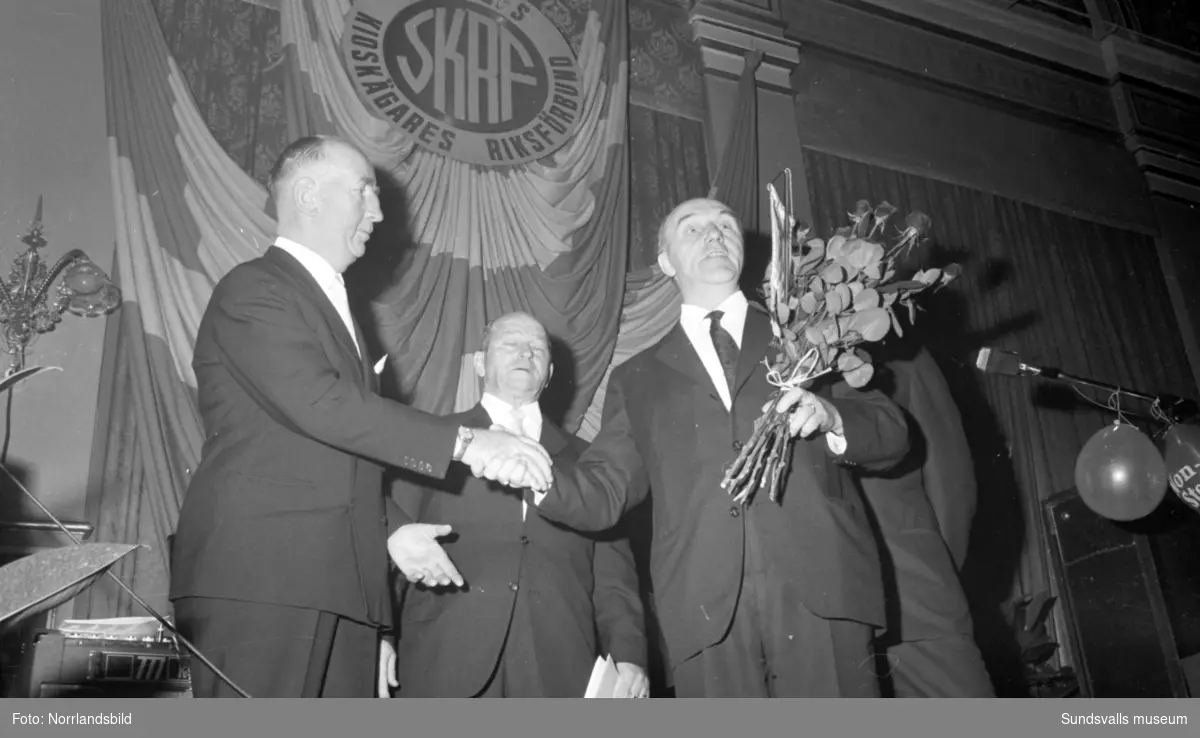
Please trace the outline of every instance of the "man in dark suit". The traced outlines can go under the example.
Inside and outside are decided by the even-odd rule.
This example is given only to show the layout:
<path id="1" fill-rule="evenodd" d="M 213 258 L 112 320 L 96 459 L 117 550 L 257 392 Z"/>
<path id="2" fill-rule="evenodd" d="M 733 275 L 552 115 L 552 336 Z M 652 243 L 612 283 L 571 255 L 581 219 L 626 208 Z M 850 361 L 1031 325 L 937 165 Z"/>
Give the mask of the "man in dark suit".
<path id="1" fill-rule="evenodd" d="M 360 152 L 339 139 L 315 137 L 298 140 L 284 151 L 272 173 L 272 193 L 278 216 L 278 241 L 261 257 L 237 266 L 217 284 L 200 325 L 193 361 L 206 436 L 201 458 L 185 495 L 173 544 L 171 597 L 179 630 L 233 682 L 252 697 L 383 696 L 395 681 L 394 647 L 380 636 L 393 622 L 388 582 L 388 553 L 407 578 L 446 583 L 460 578 L 434 539 L 450 529 L 421 524 L 400 540 L 394 533 L 410 521 L 394 505 L 385 509 L 383 463 L 434 477 L 443 476 L 454 459 L 481 473 L 488 460 L 512 459 L 526 484 L 546 484 L 550 458 L 535 442 L 498 430 L 474 430 L 379 397 L 362 335 L 350 314 L 341 273 L 363 253 L 374 223 L 382 220 L 373 168 Z M 198 661 L 193 664 L 192 687 L 197 698 L 237 694 Z"/>
<path id="2" fill-rule="evenodd" d="M 456 534 L 443 545 L 466 583 L 462 588 L 432 588 L 420 584 L 407 587 L 400 616 L 400 637 L 397 644 L 401 697 L 583 697 L 597 655 L 611 655 L 619 671 L 618 697 L 645 697 L 648 691 L 645 622 L 632 551 L 627 539 L 590 537 L 531 514 L 518 493 L 496 489 L 496 484 L 452 472 L 440 483 L 415 483 L 404 478 L 393 491 L 394 498 L 414 519 L 452 526 Z M 587 446 L 583 440 L 566 433 L 543 416 L 537 400 L 552 375 L 549 339 L 539 321 L 523 313 L 511 313 L 495 320 L 485 333 L 482 349 L 473 356 L 476 373 L 484 380 L 484 395 L 477 406 L 451 418 L 468 426 L 499 425 L 540 442 L 555 460 L 575 459 Z"/>
<path id="3" fill-rule="evenodd" d="M 862 488 L 886 546 L 885 583 L 889 614 L 888 630 L 876 643 L 889 665 L 888 676 L 895 697 L 994 697 L 993 687 L 979 650 L 974 641 L 971 615 L 948 541 L 956 541 L 964 555 L 977 492 L 971 453 L 959 412 L 946 382 L 932 355 L 922 347 L 914 352 L 907 348 L 885 363 L 878 384 L 901 407 L 908 412 L 913 441 L 910 457 L 888 473 L 861 476 Z M 946 512 L 938 516 L 933 502 Z"/>
<path id="4" fill-rule="evenodd" d="M 737 287 L 743 262 L 742 228 L 728 207 L 712 200 L 691 200 L 674 209 L 660 228 L 660 266 L 679 285 L 683 300 L 680 322 L 660 343 L 615 369 L 608 384 L 601 431 L 577 463 L 555 463 L 554 485 L 538 506 L 544 516 L 587 531 L 608 528 L 652 490 L 652 582 L 676 692 L 678 697 L 764 697 L 873 696 L 879 693 L 870 650 L 875 628 L 885 623 L 878 551 L 856 486 L 845 466 L 885 469 L 903 457 L 908 445 L 906 423 L 899 409 L 879 393 L 855 391 L 843 383 L 787 393 L 775 407 L 790 414 L 790 432 L 803 438 L 791 447 L 792 468 L 778 505 L 760 491 L 747 506 L 737 505 L 719 483 L 769 401 L 772 391 L 762 361 L 773 335 L 767 314 L 749 303 Z"/>

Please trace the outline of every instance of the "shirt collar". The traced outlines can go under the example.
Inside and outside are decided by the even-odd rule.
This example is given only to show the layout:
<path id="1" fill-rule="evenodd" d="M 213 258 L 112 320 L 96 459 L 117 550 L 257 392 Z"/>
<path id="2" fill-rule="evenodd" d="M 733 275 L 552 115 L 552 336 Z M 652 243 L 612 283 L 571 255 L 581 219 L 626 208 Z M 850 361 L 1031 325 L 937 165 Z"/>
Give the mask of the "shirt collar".
<path id="1" fill-rule="evenodd" d="M 722 311 L 721 325 L 732 335 L 736 342 L 740 347 L 748 308 L 748 301 L 743 292 L 739 290 L 733 293 L 714 309 Z M 689 304 L 682 304 L 681 309 L 680 322 L 685 331 L 690 334 L 707 335 L 709 329 L 706 318 L 712 310 Z"/>
<path id="2" fill-rule="evenodd" d="M 484 392 L 480 401 L 494 423 L 503 424 L 514 406 L 491 393 Z M 541 419 L 540 406 L 537 400 L 519 407 L 525 419 L 535 418 Z"/>
<path id="3" fill-rule="evenodd" d="M 311 275 L 324 291 L 335 285 L 344 288 L 344 278 L 329 263 L 326 259 L 311 249 L 297 242 L 282 236 L 277 236 L 274 245 L 285 251 L 295 258 Z"/>

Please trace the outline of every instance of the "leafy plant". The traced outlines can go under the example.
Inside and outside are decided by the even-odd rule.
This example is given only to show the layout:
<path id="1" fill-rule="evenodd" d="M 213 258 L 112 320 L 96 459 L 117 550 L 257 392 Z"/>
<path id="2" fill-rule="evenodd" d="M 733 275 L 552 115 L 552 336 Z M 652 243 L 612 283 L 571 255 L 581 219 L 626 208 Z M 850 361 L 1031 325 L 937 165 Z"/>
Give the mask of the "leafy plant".
<path id="1" fill-rule="evenodd" d="M 826 374 L 839 374 L 850 387 L 863 387 L 871 380 L 874 371 L 870 354 L 859 345 L 883 340 L 890 332 L 903 333 L 894 309 L 903 305 L 913 320 L 917 309 L 915 298 L 927 290 L 941 288 L 959 275 L 958 265 L 919 271 L 907 279 L 897 279 L 897 260 L 922 242 L 932 223 L 925 213 L 911 212 L 893 236 L 888 236 L 888 223 L 898 210 L 886 201 L 876 206 L 863 199 L 849 215 L 851 225 L 838 229 L 830 239 L 809 238 L 810 227 L 796 222 L 784 206 L 772 184 L 768 186 L 772 217 L 772 256 L 762 291 L 774 334 L 771 356 L 764 358 L 768 380 L 776 389 L 771 401 Z M 788 418 L 771 407 L 757 420 L 751 435 L 726 473 L 721 486 L 744 504 L 759 486 L 767 488 L 771 501 L 776 501 L 790 460 Z"/>

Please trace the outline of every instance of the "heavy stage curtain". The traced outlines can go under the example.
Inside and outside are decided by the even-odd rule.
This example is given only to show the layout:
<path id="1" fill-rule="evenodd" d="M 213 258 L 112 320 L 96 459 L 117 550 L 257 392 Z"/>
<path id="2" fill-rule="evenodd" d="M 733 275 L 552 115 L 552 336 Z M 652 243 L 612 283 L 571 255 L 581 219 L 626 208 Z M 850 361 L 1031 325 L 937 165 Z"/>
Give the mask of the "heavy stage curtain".
<path id="1" fill-rule="evenodd" d="M 977 469 L 980 496 L 963 583 L 977 601 L 998 603 L 1010 597 L 1050 588 L 1039 506 L 1044 498 L 1072 487 L 1075 459 L 1085 441 L 1117 416 L 1090 404 L 1072 392 L 1017 378 L 981 374 L 973 368 L 976 351 L 986 345 L 1017 351 L 1028 361 L 1124 387 L 1191 397 L 1196 391 L 1152 238 L 975 190 L 808 150 L 805 159 L 816 225 L 822 234 L 844 224 L 857 199 L 888 200 L 905 213 L 915 208 L 933 217 L 933 246 L 917 257 L 932 266 L 951 258 L 964 264 L 964 276 L 954 286 L 934 296 L 917 318 L 915 330 L 937 358 L 963 411 Z M 1125 409 L 1146 412 L 1146 406 L 1126 403 Z M 1093 393 L 1089 395 L 1104 405 L 1110 398 Z"/>
<path id="2" fill-rule="evenodd" d="M 575 382 L 565 406 L 577 425 L 603 375 L 614 347 L 623 295 L 628 225 L 626 130 L 625 0 L 574 2 L 570 13 L 548 13 L 573 43 L 584 80 L 584 114 L 576 135 L 553 156 L 519 168 L 479 169 L 426 154 L 369 114 L 355 96 L 339 62 L 338 39 L 347 3 L 330 0 L 287 0 L 280 5 L 288 137 L 317 132 L 337 133 L 357 143 L 409 198 L 402 219 L 414 245 L 400 283 L 376 301 L 376 315 L 391 369 L 414 405 L 443 413 L 473 404 L 479 391 L 465 366 L 486 321 L 514 308 L 532 311 L 568 346 Z M 235 160 L 214 140 L 166 43 L 149 0 L 103 0 L 108 121 L 118 235 L 116 271 L 127 300 L 117 318 L 116 358 L 101 484 L 88 504 L 98 514 L 96 539 L 148 544 L 120 573 L 153 607 L 167 608 L 166 538 L 174 528 L 189 473 L 198 460 L 202 439 L 190 356 L 196 330 L 214 283 L 236 264 L 261 254 L 274 238 L 265 189 L 243 169 L 255 156 Z M 132 605 L 102 583 L 80 600 L 81 617 L 125 615 Z"/>

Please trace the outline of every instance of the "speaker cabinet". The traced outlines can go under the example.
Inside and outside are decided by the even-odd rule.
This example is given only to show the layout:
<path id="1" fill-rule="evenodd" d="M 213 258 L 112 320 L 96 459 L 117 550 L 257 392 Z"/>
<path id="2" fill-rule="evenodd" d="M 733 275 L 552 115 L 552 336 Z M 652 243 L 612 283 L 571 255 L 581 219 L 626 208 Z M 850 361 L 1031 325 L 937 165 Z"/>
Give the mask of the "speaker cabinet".
<path id="1" fill-rule="evenodd" d="M 1063 634 L 1080 677 L 1082 696 L 1098 698 L 1119 697 L 1188 697 L 1188 691 L 1171 622 L 1149 538 L 1092 512 L 1073 489 L 1055 495 L 1043 503 L 1047 535 L 1068 633 Z"/>

